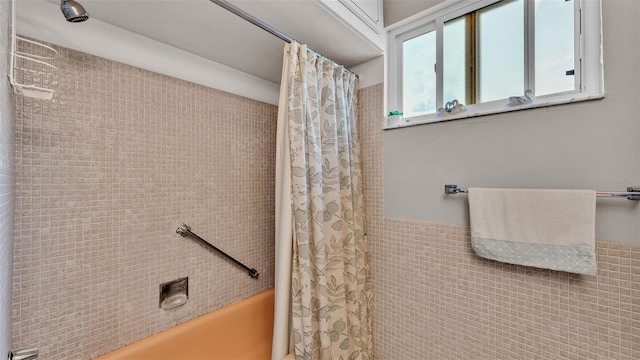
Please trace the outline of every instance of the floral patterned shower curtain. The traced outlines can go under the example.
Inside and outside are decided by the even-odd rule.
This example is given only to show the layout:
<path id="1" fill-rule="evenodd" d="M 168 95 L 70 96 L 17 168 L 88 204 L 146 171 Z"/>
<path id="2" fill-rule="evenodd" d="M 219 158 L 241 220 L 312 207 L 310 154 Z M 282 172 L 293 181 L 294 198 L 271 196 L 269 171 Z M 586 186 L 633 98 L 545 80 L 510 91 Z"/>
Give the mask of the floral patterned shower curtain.
<path id="1" fill-rule="evenodd" d="M 371 288 L 368 252 L 364 230 L 364 209 L 359 146 L 357 132 L 357 76 L 348 70 L 294 42 L 288 45 L 285 61 L 289 61 L 289 74 L 285 74 L 288 98 L 288 126 L 290 153 L 293 252 L 291 285 L 292 337 L 297 359 L 355 360 L 372 358 Z"/>

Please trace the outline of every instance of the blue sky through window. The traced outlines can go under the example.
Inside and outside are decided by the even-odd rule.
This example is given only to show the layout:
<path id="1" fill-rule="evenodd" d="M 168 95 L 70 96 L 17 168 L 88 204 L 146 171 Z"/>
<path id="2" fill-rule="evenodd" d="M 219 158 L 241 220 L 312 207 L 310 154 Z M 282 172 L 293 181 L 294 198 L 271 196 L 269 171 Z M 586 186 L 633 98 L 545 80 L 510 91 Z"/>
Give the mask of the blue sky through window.
<path id="1" fill-rule="evenodd" d="M 430 32 L 408 40 L 403 43 L 403 111 L 406 116 L 411 116 L 435 112 L 436 108 L 436 74 L 434 70 L 434 65 L 436 61 L 436 56 L 435 31 Z"/>
<path id="2" fill-rule="evenodd" d="M 566 75 L 567 71 L 574 70 L 575 66 L 574 43 L 574 2 L 562 0 L 535 0 L 535 35 L 536 89 L 535 93 L 539 96 L 562 92 L 575 90 L 575 77 Z"/>

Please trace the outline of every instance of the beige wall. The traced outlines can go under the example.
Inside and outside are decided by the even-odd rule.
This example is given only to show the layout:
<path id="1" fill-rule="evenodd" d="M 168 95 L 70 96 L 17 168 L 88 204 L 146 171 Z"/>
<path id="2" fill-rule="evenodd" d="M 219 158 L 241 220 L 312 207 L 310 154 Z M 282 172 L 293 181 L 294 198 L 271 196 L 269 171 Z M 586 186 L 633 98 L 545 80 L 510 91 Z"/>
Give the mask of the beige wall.
<path id="1" fill-rule="evenodd" d="M 16 97 L 17 193 L 13 319 L 13 347 L 39 346 L 42 359 L 88 359 L 272 287 L 274 260 L 274 186 L 276 107 L 86 54 L 62 49 L 57 72 L 42 80 L 58 92 L 52 102 Z M 158 309 L 159 283 L 189 276 L 189 302 L 184 306 L 169 311 Z M 191 226 L 193 231 L 261 273 L 258 280 L 194 241 L 180 237 L 174 230 L 183 222 Z"/>
<path id="2" fill-rule="evenodd" d="M 7 77 L 9 65 L 9 43 L 10 1 L 0 1 L 0 52 L 1 56 L 0 61 L 0 358 L 4 358 L 10 349 L 11 339 L 11 303 L 12 283 L 13 249 L 14 205 L 15 197 L 14 154 L 15 150 L 13 129 L 14 119 L 13 95 Z"/>
<path id="3" fill-rule="evenodd" d="M 427 359 L 640 359 L 640 286 L 640 245 L 603 241 L 597 241 L 598 274 L 594 277 L 506 264 L 482 259 L 475 255 L 470 246 L 468 226 L 386 218 L 383 214 L 384 185 L 384 166 L 383 155 L 386 139 L 381 129 L 383 92 L 382 84 L 360 90 L 359 104 L 368 238 L 371 250 L 374 295 L 374 341 L 377 360 Z"/>

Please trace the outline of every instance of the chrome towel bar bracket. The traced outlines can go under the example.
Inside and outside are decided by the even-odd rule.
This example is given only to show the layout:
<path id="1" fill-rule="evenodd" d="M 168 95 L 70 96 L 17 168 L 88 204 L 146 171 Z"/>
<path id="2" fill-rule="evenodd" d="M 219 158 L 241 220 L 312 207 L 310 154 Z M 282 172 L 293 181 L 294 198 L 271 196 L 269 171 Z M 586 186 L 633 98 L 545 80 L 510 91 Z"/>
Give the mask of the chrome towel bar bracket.
<path id="1" fill-rule="evenodd" d="M 640 200 L 640 187 L 627 187 L 627 192 L 596 192 L 596 197 L 625 198 L 629 200 Z M 468 193 L 468 189 L 464 188 L 460 188 L 456 185 L 448 184 L 444 186 L 445 194 L 451 194 Z"/>
<path id="2" fill-rule="evenodd" d="M 469 191 L 466 189 L 461 189 L 456 185 L 444 185 L 445 190 L 445 194 L 451 194 L 466 193 Z"/>

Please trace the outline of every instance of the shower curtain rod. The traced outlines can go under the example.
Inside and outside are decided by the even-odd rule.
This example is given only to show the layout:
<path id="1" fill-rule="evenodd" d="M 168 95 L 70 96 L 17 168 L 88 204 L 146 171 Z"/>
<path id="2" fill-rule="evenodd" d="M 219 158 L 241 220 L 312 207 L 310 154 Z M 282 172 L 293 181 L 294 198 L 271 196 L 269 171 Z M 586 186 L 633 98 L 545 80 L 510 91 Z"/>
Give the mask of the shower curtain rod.
<path id="1" fill-rule="evenodd" d="M 247 21 L 269 33 L 275 36 L 288 43 L 291 43 L 296 40 L 281 32 L 269 25 L 258 19 L 252 15 L 241 9 L 224 0 L 208 0 L 211 2 Z M 313 52 L 326 59 L 329 59 L 322 54 L 312 49 L 307 46 L 307 50 Z"/>
<path id="2" fill-rule="evenodd" d="M 264 30 L 286 42 L 291 43 L 294 39 L 284 34 L 276 29 L 265 23 L 248 13 L 235 6 L 224 0 L 209 0 L 213 3 L 236 15 L 245 20 Z"/>

